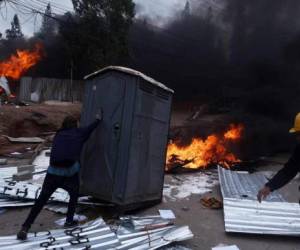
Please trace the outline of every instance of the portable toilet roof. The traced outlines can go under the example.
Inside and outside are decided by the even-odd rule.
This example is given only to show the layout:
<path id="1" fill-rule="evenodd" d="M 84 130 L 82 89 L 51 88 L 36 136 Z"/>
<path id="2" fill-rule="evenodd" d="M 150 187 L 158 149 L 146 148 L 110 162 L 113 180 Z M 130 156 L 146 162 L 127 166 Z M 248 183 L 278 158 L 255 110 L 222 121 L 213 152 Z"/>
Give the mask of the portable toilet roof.
<path id="1" fill-rule="evenodd" d="M 120 66 L 109 66 L 95 72 L 88 75 L 84 77 L 84 80 L 88 80 L 97 76 L 101 74 L 105 73 L 109 71 L 117 71 L 125 73 L 131 75 L 139 77 L 152 84 L 169 92 L 174 93 L 174 90 L 171 89 L 166 86 L 160 82 L 159 82 L 152 78 L 138 71 L 128 68 Z"/>

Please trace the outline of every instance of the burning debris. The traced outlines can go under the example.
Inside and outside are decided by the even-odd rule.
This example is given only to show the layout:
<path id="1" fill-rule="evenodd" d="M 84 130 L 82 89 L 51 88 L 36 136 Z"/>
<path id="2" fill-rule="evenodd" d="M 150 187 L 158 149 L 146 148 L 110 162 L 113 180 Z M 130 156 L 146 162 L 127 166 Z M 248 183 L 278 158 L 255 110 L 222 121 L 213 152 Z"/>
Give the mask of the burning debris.
<path id="1" fill-rule="evenodd" d="M 33 66 L 39 62 L 41 60 L 42 56 L 42 46 L 40 43 L 36 43 L 34 51 L 24 50 L 17 50 L 16 55 L 10 55 L 12 56 L 8 59 L 4 61 L 0 62 L 0 76 L 3 76 L 11 78 L 15 80 L 17 80 L 26 72 Z"/>
<path id="2" fill-rule="evenodd" d="M 11 93 L 8 80 L 6 79 L 11 79 L 15 81 L 20 79 L 21 76 L 28 71 L 31 67 L 35 65 L 41 60 L 42 56 L 42 46 L 40 43 L 36 43 L 34 51 L 24 50 L 17 50 L 15 55 L 11 55 L 8 59 L 1 62 L 0 63 L 0 101 L 2 100 L 8 101 L 16 97 L 15 95 Z"/>
<path id="3" fill-rule="evenodd" d="M 229 145 L 230 143 L 238 141 L 241 137 L 244 127 L 242 124 L 231 124 L 229 130 L 221 135 L 215 134 L 210 135 L 205 139 L 197 138 L 193 138 L 191 143 L 187 146 L 181 146 L 175 142 L 171 142 L 168 146 L 167 154 L 166 171 L 169 171 L 179 166 L 190 169 L 206 168 L 212 165 L 221 165 L 228 168 L 233 164 L 240 162 L 240 159 L 232 153 L 229 149 Z"/>

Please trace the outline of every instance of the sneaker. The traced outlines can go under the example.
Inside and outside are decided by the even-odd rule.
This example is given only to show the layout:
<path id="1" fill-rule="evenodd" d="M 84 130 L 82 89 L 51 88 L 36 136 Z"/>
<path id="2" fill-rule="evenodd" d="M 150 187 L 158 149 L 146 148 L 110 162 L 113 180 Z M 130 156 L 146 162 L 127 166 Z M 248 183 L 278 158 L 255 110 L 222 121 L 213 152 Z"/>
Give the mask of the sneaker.
<path id="1" fill-rule="evenodd" d="M 66 221 L 64 224 L 64 228 L 68 228 L 77 226 L 79 224 L 77 220 L 72 220 L 74 221 L 68 222 Z"/>
<path id="2" fill-rule="evenodd" d="M 24 227 L 22 227 L 22 229 L 18 232 L 17 237 L 18 240 L 22 240 L 23 241 L 27 239 L 27 237 L 28 229 Z"/>

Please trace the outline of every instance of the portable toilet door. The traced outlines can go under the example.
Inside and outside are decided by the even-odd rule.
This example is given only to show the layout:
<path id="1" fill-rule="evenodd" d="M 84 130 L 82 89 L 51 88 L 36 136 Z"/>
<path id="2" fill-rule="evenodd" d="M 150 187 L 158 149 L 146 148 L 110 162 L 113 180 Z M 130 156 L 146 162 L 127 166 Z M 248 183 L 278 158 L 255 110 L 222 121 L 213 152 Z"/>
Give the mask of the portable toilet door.
<path id="1" fill-rule="evenodd" d="M 100 125 L 91 136 L 92 137 L 83 149 L 84 159 L 82 159 L 84 167 L 81 172 L 82 192 L 94 195 L 95 197 L 107 200 L 111 200 L 113 191 L 114 173 L 118 158 L 121 135 L 121 129 L 123 117 L 123 112 L 126 90 L 126 80 L 121 74 L 117 74 L 113 72 L 108 72 L 88 81 L 86 85 L 86 94 L 83 109 L 83 115 L 81 121 L 85 126 L 94 121 L 96 114 L 102 110 L 103 110 L 103 119 Z"/>

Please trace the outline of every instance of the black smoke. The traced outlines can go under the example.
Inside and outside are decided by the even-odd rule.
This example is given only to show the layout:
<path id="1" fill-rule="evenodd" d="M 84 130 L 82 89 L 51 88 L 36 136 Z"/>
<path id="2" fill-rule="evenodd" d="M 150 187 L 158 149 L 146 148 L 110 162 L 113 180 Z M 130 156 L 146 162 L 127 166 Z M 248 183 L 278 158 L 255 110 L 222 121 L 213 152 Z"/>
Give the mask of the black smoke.
<path id="1" fill-rule="evenodd" d="M 259 88 L 268 88 L 279 89 L 288 86 L 299 79 L 292 77 L 291 68 L 300 62 L 299 48 L 300 44 L 300 23 L 298 17 L 300 10 L 300 2 L 295 0 L 282 1 L 278 0 L 224 0 L 226 4 L 217 9 L 207 7 L 205 11 L 191 12 L 187 14 L 183 11 L 177 14 L 177 18 L 164 27 L 157 28 L 153 22 L 146 19 L 136 20 L 131 29 L 130 40 L 131 58 L 127 64 L 146 72 L 169 85 L 178 91 L 177 100 L 198 99 L 211 101 L 217 97 L 227 99 L 226 92 L 233 88 L 233 92 L 246 94 Z"/>
<path id="2" fill-rule="evenodd" d="M 184 9 L 176 14 L 176 18 L 163 27 L 157 28 L 155 22 L 145 18 L 136 20 L 131 29 L 130 38 L 130 58 L 127 65 L 138 69 L 165 83 L 176 91 L 175 98 L 175 103 L 189 103 L 193 106 L 208 105 L 210 114 L 228 113 L 234 121 L 246 123 L 248 141 L 243 145 L 248 152 L 258 155 L 289 149 L 291 139 L 287 132 L 293 122 L 294 116 L 300 109 L 300 21 L 298 17 L 300 12 L 300 1 L 294 0 L 224 0 L 218 8 L 207 6 L 203 9 L 202 1 L 197 5 L 193 4 L 190 11 Z"/>

